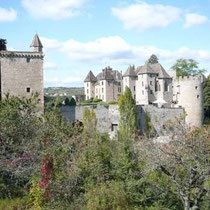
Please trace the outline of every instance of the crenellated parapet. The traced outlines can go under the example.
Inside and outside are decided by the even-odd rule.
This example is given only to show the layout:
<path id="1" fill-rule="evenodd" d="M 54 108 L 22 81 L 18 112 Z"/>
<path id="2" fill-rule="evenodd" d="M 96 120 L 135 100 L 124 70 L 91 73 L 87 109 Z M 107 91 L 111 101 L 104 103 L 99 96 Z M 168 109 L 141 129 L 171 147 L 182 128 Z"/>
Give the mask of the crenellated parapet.
<path id="1" fill-rule="evenodd" d="M 173 81 L 176 81 L 177 83 L 182 82 L 187 82 L 190 83 L 188 82 L 196 83 L 194 82 L 199 82 L 203 83 L 204 79 L 204 76 L 202 75 L 197 75 L 193 76 L 182 76 L 174 78 L 173 77 Z"/>
<path id="2" fill-rule="evenodd" d="M 44 54 L 43 54 L 39 52 L 32 52 L 24 51 L 26 52 L 22 51 L 0 51 L 0 57 L 4 57 L 9 58 L 9 57 L 13 58 L 17 57 L 15 58 L 42 58 L 42 59 L 44 58 Z"/>

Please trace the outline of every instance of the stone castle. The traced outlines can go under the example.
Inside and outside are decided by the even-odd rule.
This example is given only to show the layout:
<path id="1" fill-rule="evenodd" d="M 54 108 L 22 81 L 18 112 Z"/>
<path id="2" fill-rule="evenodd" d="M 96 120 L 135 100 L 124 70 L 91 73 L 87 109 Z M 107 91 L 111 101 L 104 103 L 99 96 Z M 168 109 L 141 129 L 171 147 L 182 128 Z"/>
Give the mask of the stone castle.
<path id="1" fill-rule="evenodd" d="M 180 77 L 178 78 L 170 76 L 158 61 L 152 63 L 146 62 L 145 65 L 137 67 L 130 65 L 123 75 L 119 71 L 113 70 L 109 67 L 107 67 L 95 77 L 91 70 L 84 81 L 86 100 L 93 98 L 98 98 L 105 102 L 117 101 L 120 94 L 124 91 L 126 87 L 129 87 L 137 104 L 142 106 L 149 105 L 155 106 L 159 108 L 183 108 L 186 114 L 186 123 L 191 126 L 201 127 L 203 120 L 203 76 L 198 76 Z"/>
<path id="2" fill-rule="evenodd" d="M 31 93 L 38 93 L 39 101 L 38 108 L 43 111 L 44 109 L 44 101 L 43 78 L 43 60 L 44 56 L 42 50 L 43 46 L 37 34 L 34 37 L 32 42 L 30 46 L 30 51 L 14 51 L 0 50 L 0 99 L 4 98 L 8 94 L 12 96 L 31 97 Z"/>

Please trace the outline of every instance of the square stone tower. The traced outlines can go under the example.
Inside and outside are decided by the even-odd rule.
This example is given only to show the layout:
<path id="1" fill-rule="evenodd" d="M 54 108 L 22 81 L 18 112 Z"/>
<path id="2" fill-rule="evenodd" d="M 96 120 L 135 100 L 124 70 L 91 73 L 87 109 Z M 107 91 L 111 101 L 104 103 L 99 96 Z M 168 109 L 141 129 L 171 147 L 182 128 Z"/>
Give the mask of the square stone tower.
<path id="1" fill-rule="evenodd" d="M 39 102 L 38 107 L 40 111 L 44 111 L 44 102 L 43 79 L 43 60 L 44 56 L 42 52 L 43 47 L 39 38 L 37 34 L 34 37 L 32 42 L 30 46 L 30 51 L 10 51 L 4 50 L 0 51 L 0 100 L 5 97 L 6 94 L 22 97 L 30 97 L 32 93 L 38 93 L 39 97 Z"/>

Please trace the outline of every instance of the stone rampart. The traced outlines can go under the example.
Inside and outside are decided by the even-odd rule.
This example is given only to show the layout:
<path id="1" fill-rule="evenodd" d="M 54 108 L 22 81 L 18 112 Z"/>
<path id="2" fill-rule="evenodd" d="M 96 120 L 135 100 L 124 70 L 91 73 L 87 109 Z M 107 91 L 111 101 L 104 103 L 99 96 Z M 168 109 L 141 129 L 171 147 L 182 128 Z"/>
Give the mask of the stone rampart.
<path id="1" fill-rule="evenodd" d="M 72 122 L 78 121 L 77 120 L 82 122 L 82 119 L 84 108 L 93 109 L 95 112 L 97 120 L 97 125 L 98 129 L 101 133 L 105 133 L 106 132 L 110 134 L 110 136 L 114 136 L 116 133 L 118 129 L 120 120 L 119 113 L 118 105 L 111 105 L 107 106 L 101 105 L 90 105 L 86 106 L 64 106 L 60 107 L 60 111 L 63 116 Z M 176 117 L 180 117 L 184 112 L 182 108 L 158 108 L 154 106 L 150 105 L 144 106 L 137 105 L 137 124 L 139 132 L 142 133 L 145 129 L 145 121 L 146 113 L 148 113 L 156 133 L 159 135 L 162 135 L 161 130 L 162 126 L 166 121 L 175 119 Z"/>

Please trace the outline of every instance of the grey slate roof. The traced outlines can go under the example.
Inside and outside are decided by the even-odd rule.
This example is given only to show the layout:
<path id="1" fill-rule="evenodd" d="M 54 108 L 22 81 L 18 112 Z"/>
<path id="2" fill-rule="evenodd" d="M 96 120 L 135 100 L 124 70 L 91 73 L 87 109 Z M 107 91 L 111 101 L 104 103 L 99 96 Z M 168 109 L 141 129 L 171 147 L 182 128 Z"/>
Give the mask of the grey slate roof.
<path id="1" fill-rule="evenodd" d="M 83 81 L 86 82 L 96 82 L 97 80 L 93 73 L 91 72 L 93 71 L 89 71 L 89 72 L 85 80 Z"/>
<path id="2" fill-rule="evenodd" d="M 136 77 L 137 75 L 135 71 L 135 66 L 133 65 L 134 66 L 129 65 L 128 69 L 126 71 L 123 76 L 123 77 L 128 76 L 132 76 Z"/>
<path id="3" fill-rule="evenodd" d="M 147 64 L 143 65 L 145 66 L 141 66 L 137 68 L 138 74 L 156 74 L 159 72 L 155 72 L 153 69 L 152 67 L 151 69 L 151 66 Z"/>
<path id="4" fill-rule="evenodd" d="M 38 35 L 36 33 L 35 35 L 30 46 L 31 47 L 43 47 L 43 46 L 40 40 Z"/>
<path id="5" fill-rule="evenodd" d="M 156 72 L 158 72 L 158 78 L 171 78 L 164 68 L 162 66 L 160 63 L 156 63 L 154 64 L 150 64 L 151 68 Z"/>
<path id="6" fill-rule="evenodd" d="M 146 64 L 143 66 L 137 67 L 136 72 L 138 74 L 158 74 L 158 78 L 171 78 L 167 72 L 165 70 L 160 63 L 157 63 L 153 64 Z"/>
<path id="7" fill-rule="evenodd" d="M 121 73 L 116 70 L 112 70 L 112 68 L 110 68 L 109 66 L 107 67 L 106 68 L 102 70 L 102 72 L 98 74 L 96 78 L 98 79 L 96 80 L 116 80 L 114 81 L 122 80 L 122 76 Z"/>

